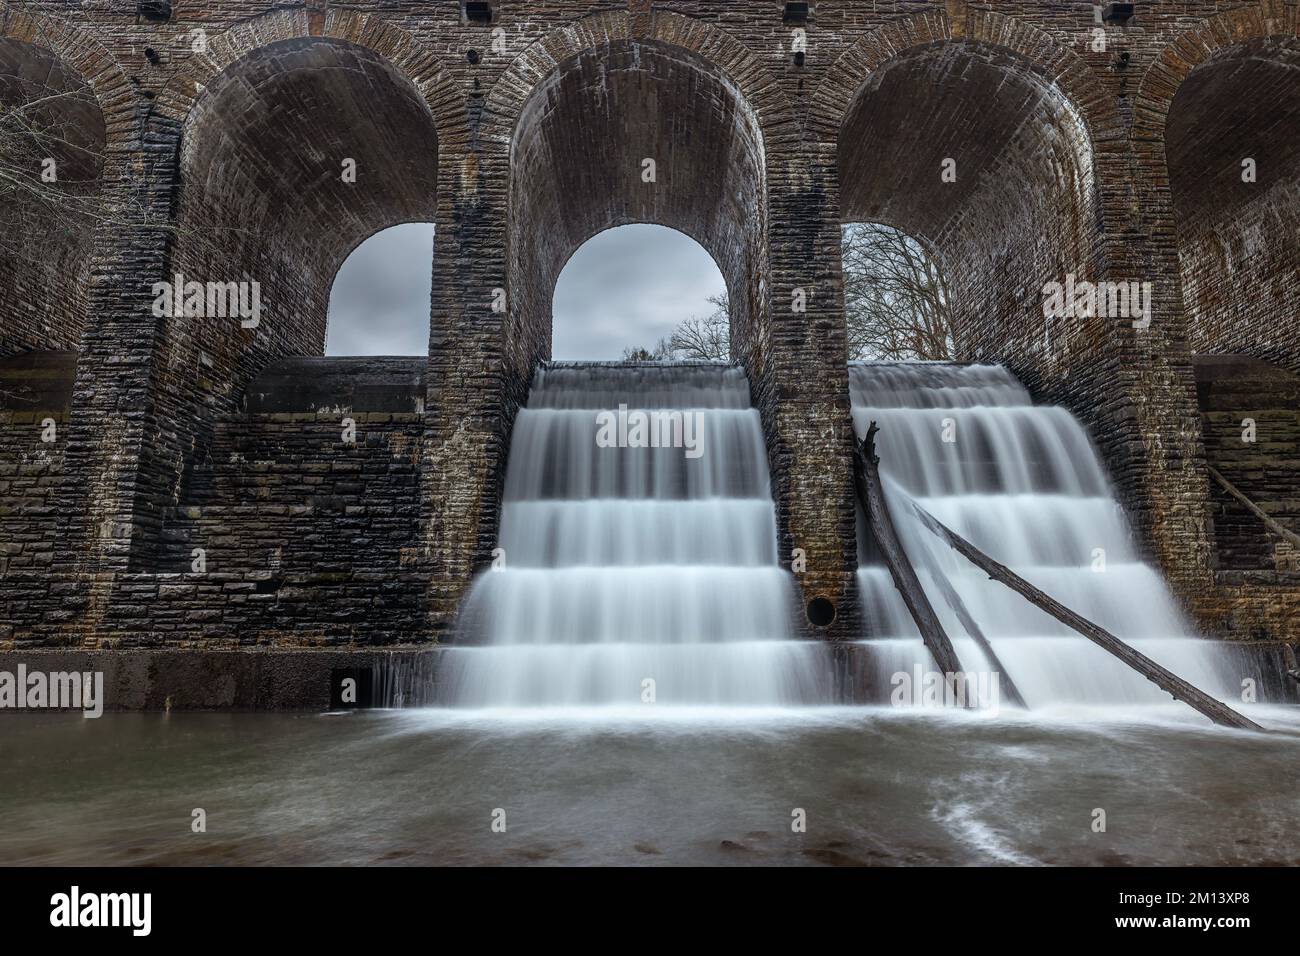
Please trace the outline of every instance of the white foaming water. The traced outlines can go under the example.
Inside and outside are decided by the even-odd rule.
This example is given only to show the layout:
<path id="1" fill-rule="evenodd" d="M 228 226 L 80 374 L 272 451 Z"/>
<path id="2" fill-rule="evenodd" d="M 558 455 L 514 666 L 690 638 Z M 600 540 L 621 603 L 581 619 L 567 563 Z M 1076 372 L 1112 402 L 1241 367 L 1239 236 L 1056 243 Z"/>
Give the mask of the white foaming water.
<path id="1" fill-rule="evenodd" d="M 1105 628 L 1206 692 L 1227 700 L 1237 695 L 1236 676 L 1222 647 L 1192 637 L 1160 574 L 1138 557 L 1124 514 L 1111 492 L 1096 453 L 1079 423 L 1063 408 L 1033 406 L 1026 390 L 1002 367 L 918 363 L 852 364 L 850 376 L 855 431 L 863 438 L 872 420 L 877 422 L 876 448 L 899 535 L 966 670 L 981 670 L 989 666 L 925 571 L 932 562 L 948 577 L 1031 708 L 1059 704 L 1169 703 L 1170 697 L 1121 662 L 981 572 L 924 528 L 907 507 L 909 497 L 990 555 L 1068 607 Z M 888 687 L 890 674 L 933 665 L 889 575 L 867 544 L 862 549 L 859 578 L 876 686 Z"/>
<path id="2" fill-rule="evenodd" d="M 565 365 L 539 370 L 526 408 L 516 417 L 499 530 L 506 567 L 479 575 L 466 598 L 458 644 L 445 653 L 439 676 L 445 701 L 463 707 L 498 708 L 640 707 L 647 680 L 653 681 L 655 705 L 767 707 L 827 701 L 831 671 L 826 647 L 793 636 L 794 582 L 777 564 L 775 512 L 761 427 L 743 370 L 723 365 Z M 672 410 L 701 415 L 700 457 L 688 457 L 683 448 L 603 448 L 597 442 L 599 412 L 616 412 L 621 404 L 631 412 Z"/>

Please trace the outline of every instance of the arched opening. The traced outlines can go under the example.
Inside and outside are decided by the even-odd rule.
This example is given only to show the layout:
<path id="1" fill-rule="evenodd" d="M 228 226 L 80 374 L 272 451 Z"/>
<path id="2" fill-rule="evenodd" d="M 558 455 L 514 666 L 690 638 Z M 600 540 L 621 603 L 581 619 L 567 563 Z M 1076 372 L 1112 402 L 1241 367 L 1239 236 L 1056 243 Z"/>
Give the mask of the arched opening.
<path id="1" fill-rule="evenodd" d="M 717 264 L 701 245 L 677 230 L 657 225 L 633 224 L 606 230 L 582 244 L 564 267 L 554 287 L 552 357 L 559 360 L 726 360 L 730 353 L 727 286 Z"/>
<path id="2" fill-rule="evenodd" d="M 1028 361 L 1037 354 L 1062 360 L 1086 321 L 1071 327 L 1044 323 L 1042 286 L 1072 273 L 1081 280 L 1090 277 L 1095 228 L 1092 152 L 1081 115 L 1056 86 L 1037 73 L 1029 60 L 1007 49 L 974 42 L 940 42 L 918 46 L 900 53 L 871 74 L 845 116 L 839 139 L 841 218 L 846 223 L 872 222 L 892 225 L 925 246 L 943 266 L 956 358 Z"/>
<path id="3" fill-rule="evenodd" d="M 106 216 L 99 204 L 101 171 L 105 144 L 105 119 L 95 96 L 84 79 L 47 50 L 12 38 L 0 38 L 0 356 L 32 350 L 76 350 L 84 327 L 88 271 L 94 233 Z"/>
<path id="4" fill-rule="evenodd" d="M 207 462 L 214 430 L 221 417 L 238 411 L 247 385 L 260 371 L 281 358 L 323 354 L 329 296 L 335 276 L 349 253 L 364 239 L 391 225 L 434 220 L 439 140 L 430 107 L 414 84 L 386 59 L 368 48 L 331 38 L 299 38 L 279 41 L 246 54 L 210 81 L 189 112 L 182 133 L 177 224 L 168 277 L 181 284 L 185 308 L 168 310 L 166 287 L 154 304 L 163 335 L 156 371 L 157 417 L 170 425 L 156 439 L 141 470 L 156 502 L 177 504 L 188 496 L 192 471 Z M 135 559 L 152 559 L 156 537 L 138 544 Z"/>
<path id="5" fill-rule="evenodd" d="M 1255 38 L 1222 47 L 1189 72 L 1175 92 L 1166 117 L 1165 147 L 1178 248 L 1188 343 L 1192 353 L 1202 425 L 1201 437 L 1208 464 L 1282 528 L 1294 528 L 1300 519 L 1294 463 L 1300 453 L 1300 415 L 1296 401 L 1300 386 L 1300 279 L 1300 37 Z M 1209 480 L 1215 566 L 1221 571 L 1252 571 L 1255 583 L 1280 583 L 1259 572 L 1293 573 L 1300 564 L 1300 553 L 1215 480 Z"/>
<path id="6" fill-rule="evenodd" d="M 271 359 L 287 355 L 322 354 L 330 289 L 343 260 L 364 238 L 397 223 L 432 221 L 436 201 L 437 133 L 429 108 L 415 87 L 391 63 L 369 49 L 334 39 L 305 38 L 282 41 L 252 52 L 219 75 L 193 107 L 185 127 L 181 161 L 181 204 L 173 271 L 199 282 L 257 282 L 262 312 L 255 327 L 244 321 L 173 322 L 171 363 L 211 369 L 204 376 L 215 396 L 235 396 L 251 374 Z"/>
<path id="7" fill-rule="evenodd" d="M 433 231 L 433 223 L 408 223 L 387 228 L 365 239 L 349 254 L 335 276 L 330 293 L 325 351 L 327 356 L 402 355 L 428 355 Z"/>
<path id="8" fill-rule="evenodd" d="M 756 341 L 751 326 L 766 302 L 766 212 L 764 151 L 756 116 L 732 81 L 717 67 L 696 54 L 662 42 L 629 40 L 602 44 L 565 60 L 540 84 L 523 107 L 512 141 L 508 264 L 516 335 L 525 344 L 518 354 L 544 359 L 550 355 L 553 295 L 558 278 L 573 254 L 590 238 L 616 226 L 647 222 L 670 227 L 690 236 L 712 256 L 724 280 L 730 308 L 730 355 L 742 361 Z"/>
<path id="9" fill-rule="evenodd" d="M 1191 72 L 1178 88 L 1168 111 L 1165 140 L 1171 195 L 1174 208 L 1189 344 L 1194 353 L 1237 352 L 1275 361 L 1300 372 L 1300 350 L 1296 344 L 1300 311 L 1300 37 L 1254 39 L 1219 49 Z"/>
<path id="10" fill-rule="evenodd" d="M 955 353 L 947 282 L 940 260 L 928 244 L 892 226 L 881 223 L 846 223 L 842 228 L 841 250 L 846 328 L 850 360 L 952 360 Z"/>

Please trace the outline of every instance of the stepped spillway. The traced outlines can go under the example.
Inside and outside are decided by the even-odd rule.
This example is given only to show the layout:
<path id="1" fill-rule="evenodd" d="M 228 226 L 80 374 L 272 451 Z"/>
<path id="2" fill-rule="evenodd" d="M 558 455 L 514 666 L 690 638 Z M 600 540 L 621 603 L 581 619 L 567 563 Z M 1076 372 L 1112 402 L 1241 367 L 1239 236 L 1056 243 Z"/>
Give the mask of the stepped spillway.
<path id="1" fill-rule="evenodd" d="M 1079 422 L 1064 408 L 1034 405 L 1024 387 L 1002 367 L 929 363 L 855 363 L 849 370 L 855 432 L 862 437 L 873 420 L 880 426 L 876 440 L 882 475 L 900 535 L 933 604 L 968 671 L 989 666 L 928 578 L 930 560 L 949 578 L 1031 707 L 1068 703 L 1096 705 L 1168 702 L 1170 697 L 1110 655 L 982 573 L 924 529 L 903 505 L 910 497 L 959 534 L 1067 606 L 1100 625 L 1207 692 L 1226 700 L 1237 697 L 1237 678 L 1222 647 L 1188 636 L 1190 631 L 1158 571 L 1140 558 L 1124 515 L 1107 482 L 1097 454 Z M 860 586 L 875 686 L 888 686 L 890 674 L 932 666 L 914 625 L 860 522 Z"/>
<path id="2" fill-rule="evenodd" d="M 465 601 L 456 645 L 446 653 L 440 677 L 445 702 L 464 707 L 580 707 L 670 705 L 767 707 L 822 702 L 829 696 L 830 667 L 824 646 L 795 638 L 795 583 L 777 562 L 775 512 L 761 427 L 743 370 L 721 364 L 573 364 L 540 369 L 513 432 L 500 525 L 500 568 L 479 575 Z M 628 418 L 640 411 L 687 423 L 684 433 L 696 447 L 637 447 L 602 447 L 600 426 L 621 411 Z"/>

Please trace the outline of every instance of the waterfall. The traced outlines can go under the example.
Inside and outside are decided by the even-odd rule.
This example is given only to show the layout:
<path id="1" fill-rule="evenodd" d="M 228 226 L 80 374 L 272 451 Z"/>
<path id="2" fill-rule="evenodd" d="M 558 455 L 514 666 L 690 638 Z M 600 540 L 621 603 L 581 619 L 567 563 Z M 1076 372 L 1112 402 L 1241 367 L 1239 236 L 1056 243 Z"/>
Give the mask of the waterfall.
<path id="1" fill-rule="evenodd" d="M 1159 572 L 1140 558 L 1124 515 L 1109 486 L 1097 454 L 1080 424 L 1065 409 L 1033 405 L 1025 388 L 1002 367 L 927 363 L 852 364 L 850 376 L 854 429 L 861 439 L 872 421 L 878 422 L 877 453 L 900 536 L 966 670 L 989 666 L 926 574 L 925 554 L 947 575 L 1031 707 L 1065 702 L 1089 704 L 1168 702 L 1170 697 L 1110 655 L 982 573 L 924 529 L 903 507 L 910 497 L 959 534 L 1067 606 L 1104 627 L 1192 683 L 1225 700 L 1236 696 L 1236 683 L 1223 648 L 1188 636 L 1189 630 Z M 893 673 L 933 666 L 885 568 L 876 559 L 868 534 L 861 533 L 859 582 L 876 683 Z"/>
<path id="2" fill-rule="evenodd" d="M 553 364 L 538 371 L 526 406 L 517 416 L 510 449 L 500 524 L 498 568 L 479 574 L 466 597 L 456 644 L 445 653 L 440 675 L 444 701 L 466 707 L 563 707 L 664 705 L 779 706 L 826 700 L 830 673 L 826 648 L 794 637 L 794 580 L 778 566 L 775 510 L 762 431 L 743 370 L 728 365 L 704 364 Z M 632 421 L 640 411 L 669 424 L 659 437 L 694 439 L 694 447 L 638 447 L 635 425 L 618 433 L 625 447 L 602 447 L 601 428 L 617 415 Z"/>

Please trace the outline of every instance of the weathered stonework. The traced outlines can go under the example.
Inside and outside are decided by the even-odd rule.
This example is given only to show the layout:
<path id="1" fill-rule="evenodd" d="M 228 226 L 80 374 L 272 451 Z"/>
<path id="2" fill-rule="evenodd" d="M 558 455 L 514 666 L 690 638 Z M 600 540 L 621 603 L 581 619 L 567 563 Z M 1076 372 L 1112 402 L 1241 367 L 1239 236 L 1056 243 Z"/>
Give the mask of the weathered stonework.
<path id="1" fill-rule="evenodd" d="M 1091 429 L 1144 545 L 1206 628 L 1231 637 L 1293 636 L 1298 585 L 1286 572 L 1233 567 L 1268 547 L 1212 490 L 1205 465 L 1223 450 L 1212 428 L 1237 410 L 1199 405 L 1192 353 L 1242 352 L 1296 371 L 1300 182 L 1299 4 L 1290 0 L 1151 0 L 1096 48 L 1092 5 L 1030 0 L 818 0 L 807 23 L 786 22 L 775 0 L 493 0 L 491 24 L 470 23 L 457 0 L 360 0 L 347 6 L 213 0 L 174 4 L 170 21 L 140 19 L 133 5 L 54 2 L 0 5 L 0 97 L 24 96 L 18 75 L 49 75 L 81 97 L 67 117 L 91 146 L 86 178 L 125 222 L 43 246 L 51 272 L 8 262 L 0 272 L 0 356 L 76 349 L 77 357 L 21 358 L 0 380 L 63 379 L 0 412 L 0 641 L 27 646 L 349 645 L 437 640 L 452 620 L 464 587 L 492 550 L 509 431 L 537 363 L 549 356 L 551 291 L 563 263 L 590 235 L 623 222 L 657 221 L 695 236 L 717 260 L 735 306 L 732 350 L 748 371 L 768 440 L 783 555 L 805 552 L 804 597 L 828 597 L 840 611 L 830 637 L 856 632 L 851 444 L 839 248 L 841 222 L 875 218 L 907 229 L 938 252 L 953 283 L 961 358 L 1006 363 L 1043 399 L 1067 404 Z M 428 362 L 284 365 L 322 351 L 329 284 L 349 250 L 382 227 L 416 219 L 436 225 Z M 1044 322 L 1041 284 L 1070 272 L 1091 280 L 1153 282 L 1152 327 L 1117 318 Z M 152 285 L 178 273 L 199 281 L 259 281 L 265 306 L 260 325 L 154 316 Z M 1259 168 L 1255 184 L 1239 178 L 1245 149 Z M 344 416 L 356 421 L 357 445 L 339 439 Z M 207 571 L 190 570 L 194 548 L 205 550 Z M 350 388 L 349 376 L 371 376 L 374 390 Z M 956 160 L 956 182 L 939 178 L 946 158 Z M 56 440 L 40 441 L 45 418 L 56 420 Z M 656 160 L 656 182 L 642 180 L 644 158 Z"/>
<path id="2" fill-rule="evenodd" d="M 1300 528 L 1300 377 L 1263 361 L 1241 356 L 1196 356 L 1194 365 L 1207 461 L 1253 503 L 1286 529 Z M 1198 617 L 1211 633 L 1261 638 L 1293 632 L 1300 615 L 1300 548 L 1269 531 L 1264 523 L 1215 482 L 1210 483 L 1216 586 L 1200 595 L 1197 605 Z"/>

